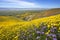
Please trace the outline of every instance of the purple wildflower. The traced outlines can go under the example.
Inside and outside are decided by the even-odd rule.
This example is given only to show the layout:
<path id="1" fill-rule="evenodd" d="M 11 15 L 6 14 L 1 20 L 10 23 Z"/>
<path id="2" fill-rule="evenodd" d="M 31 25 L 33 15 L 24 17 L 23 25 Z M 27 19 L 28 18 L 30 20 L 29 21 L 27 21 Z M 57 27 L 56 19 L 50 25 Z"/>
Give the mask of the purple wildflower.
<path id="1" fill-rule="evenodd" d="M 43 26 L 42 29 L 46 29 L 46 26 Z"/>
<path id="2" fill-rule="evenodd" d="M 41 34 L 44 34 L 44 32 L 41 32 Z"/>
<path id="3" fill-rule="evenodd" d="M 49 36 L 49 37 L 53 35 L 51 34 L 46 35 Z"/>
<path id="4" fill-rule="evenodd" d="M 40 31 L 36 31 L 37 35 L 38 34 L 42 33 Z"/>
<path id="5" fill-rule="evenodd" d="M 54 32 L 54 30 L 52 29 L 50 29 L 50 32 Z"/>
<path id="6" fill-rule="evenodd" d="M 58 40 L 55 38 L 53 38 L 53 40 Z"/>
<path id="7" fill-rule="evenodd" d="M 56 37 L 55 33 L 54 35 L 53 33 L 52 37 Z"/>

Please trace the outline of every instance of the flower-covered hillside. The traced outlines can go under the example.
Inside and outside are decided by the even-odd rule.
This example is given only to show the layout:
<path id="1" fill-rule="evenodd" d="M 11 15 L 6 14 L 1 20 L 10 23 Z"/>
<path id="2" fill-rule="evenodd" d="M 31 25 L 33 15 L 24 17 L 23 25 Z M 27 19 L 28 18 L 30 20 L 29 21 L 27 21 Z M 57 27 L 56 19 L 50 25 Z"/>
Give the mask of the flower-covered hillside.
<path id="1" fill-rule="evenodd" d="M 0 24 L 1 26 L 0 26 L 0 40 L 60 40 L 60 14 L 54 16 L 46 17 L 45 18 L 40 18 L 35 20 L 32 20 L 32 21 L 12 22 L 11 20 L 10 23 L 8 23 L 9 21 L 7 21 L 2 23 L 1 21 Z M 9 24 L 9 25 L 8 24 Z M 8 26 L 7 26 L 8 25 Z"/>

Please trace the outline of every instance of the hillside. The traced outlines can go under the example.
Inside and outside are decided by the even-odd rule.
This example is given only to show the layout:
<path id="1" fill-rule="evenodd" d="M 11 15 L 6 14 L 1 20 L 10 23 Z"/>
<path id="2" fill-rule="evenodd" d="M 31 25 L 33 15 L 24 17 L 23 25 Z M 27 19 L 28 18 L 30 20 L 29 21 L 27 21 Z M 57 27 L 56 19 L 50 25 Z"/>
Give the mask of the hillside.
<path id="1" fill-rule="evenodd" d="M 27 11 L 22 14 L 19 15 L 18 13 L 16 16 L 17 18 L 21 18 L 23 20 L 28 21 L 36 19 L 45 17 L 54 15 L 59 14 L 60 14 L 60 8 L 54 8 L 56 9 L 51 9 L 39 11 Z"/>
<path id="2" fill-rule="evenodd" d="M 48 37 L 47 35 L 50 35 L 50 34 L 56 35 L 57 40 L 60 40 L 60 37 L 59 34 L 60 34 L 60 14 L 57 15 L 54 15 L 54 16 L 44 17 L 44 18 L 39 18 L 39 19 L 31 20 L 31 21 L 23 21 L 23 22 L 12 22 L 11 20 L 10 23 L 8 23 L 9 21 L 6 22 L 4 23 L 4 22 L 3 23 L 2 22 L 0 22 L 0 36 L 2 36 L 0 37 L 1 40 L 25 40 L 26 39 L 27 40 L 27 39 L 32 39 L 32 40 L 35 40 L 38 39 L 38 40 L 45 40 Z M 38 32 L 43 32 L 41 35 L 37 33 L 36 32 L 38 31 Z M 51 29 L 55 28 L 55 31 L 53 32 L 53 31 L 51 31 Z M 52 37 L 51 36 L 49 36 L 49 38 L 48 38 L 49 39 L 49 38 L 52 39 L 53 38 L 53 36 Z M 38 37 L 38 35 L 40 35 L 39 38 L 37 38 Z M 14 23 L 11 25 L 11 23 Z M 31 35 L 31 37 L 29 35 Z M 43 31 L 40 31 L 43 30 Z M 40 38 L 40 37 L 42 37 Z M 9 25 L 8 24 L 9 24 Z M 7 26 L 8 25 L 8 26 Z M 31 38 L 32 37 L 32 38 Z M 50 38 L 51 37 L 51 38 Z M 26 38 L 27 38 L 27 39 Z M 42 38 L 42 39 L 41 39 Z"/>
<path id="3" fill-rule="evenodd" d="M 8 25 L 6 26 L 14 25 L 18 22 L 23 22 L 23 20 L 17 18 L 12 16 L 0 16 L 0 26 Z"/>
<path id="4" fill-rule="evenodd" d="M 55 15 L 60 13 L 60 8 L 54 8 L 56 9 L 51 9 L 44 12 L 45 13 L 44 16 L 48 16 Z"/>
<path id="5" fill-rule="evenodd" d="M 54 8 L 52 9 L 48 9 L 40 10 L 42 9 L 38 10 L 0 10 L 0 16 L 12 16 L 19 19 L 26 21 L 30 21 L 36 19 L 45 17 L 54 15 L 59 14 L 60 14 L 60 8 Z"/>

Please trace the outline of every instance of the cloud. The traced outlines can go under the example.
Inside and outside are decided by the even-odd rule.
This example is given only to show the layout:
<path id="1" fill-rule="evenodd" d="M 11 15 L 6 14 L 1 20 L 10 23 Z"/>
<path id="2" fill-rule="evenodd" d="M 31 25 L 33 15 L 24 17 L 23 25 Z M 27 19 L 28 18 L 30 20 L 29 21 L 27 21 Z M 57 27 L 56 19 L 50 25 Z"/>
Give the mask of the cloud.
<path id="1" fill-rule="evenodd" d="M 6 7 L 11 7 L 22 8 L 39 8 L 40 6 L 35 3 L 25 1 L 19 0 L 2 0 L 5 2 L 0 2 L 0 6 L 1 4 Z M 7 6 L 4 5 L 9 5 Z"/>

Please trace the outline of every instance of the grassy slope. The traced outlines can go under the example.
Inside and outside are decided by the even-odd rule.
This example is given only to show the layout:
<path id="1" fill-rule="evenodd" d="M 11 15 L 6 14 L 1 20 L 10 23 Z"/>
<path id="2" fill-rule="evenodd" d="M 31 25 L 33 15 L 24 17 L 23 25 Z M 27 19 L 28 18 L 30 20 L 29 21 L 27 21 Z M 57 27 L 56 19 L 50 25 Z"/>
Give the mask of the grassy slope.
<path id="1" fill-rule="evenodd" d="M 0 16 L 0 26 L 4 26 L 5 25 L 6 26 L 7 24 L 7 26 L 15 24 L 18 22 L 23 22 L 23 20 L 17 18 L 12 16 Z"/>
<path id="2" fill-rule="evenodd" d="M 33 29 L 34 29 L 34 28 L 33 24 L 34 25 L 37 27 L 39 27 L 41 23 L 47 24 L 47 27 L 51 27 L 53 25 L 57 26 L 57 28 L 58 26 L 60 31 L 60 26 L 59 28 L 60 24 L 60 14 L 57 15 L 48 17 L 47 17 L 34 20 L 25 22 L 26 21 L 22 22 L 18 22 L 6 21 L 5 23 L 3 22 L 4 23 L 0 22 L 0 32 L 1 36 L 0 34 L 2 40 L 3 39 L 9 39 L 18 40 L 18 38 L 20 31 L 21 30 L 25 31 L 30 28 Z M 9 22 L 11 23 L 8 23 Z M 8 25 L 8 26 L 7 27 L 7 25 Z M 10 37 L 11 37 L 11 38 L 10 39 Z"/>
<path id="3" fill-rule="evenodd" d="M 6 16 L 13 16 L 19 19 L 26 21 L 30 21 L 36 19 L 45 17 L 58 14 L 60 13 L 60 8 L 55 8 L 53 9 L 44 10 L 40 10 L 36 11 L 38 10 L 28 11 L 16 11 L 12 10 L 14 11 L 8 11 L 10 10 L 6 11 L 8 10 L 5 11 L 1 11 L 0 9 L 0 16 L 3 16 L 1 15 Z M 13 17 L 13 19 L 14 19 L 14 18 Z"/>
<path id="4" fill-rule="evenodd" d="M 56 9 L 51 9 L 42 11 L 38 11 L 34 12 L 36 11 L 31 12 L 33 11 L 29 12 L 29 11 L 19 15 L 20 14 L 16 15 L 17 18 L 21 18 L 23 20 L 27 20 L 28 21 L 36 19 L 45 17 L 54 15 L 59 14 L 60 14 L 60 8 L 54 8 Z"/>

